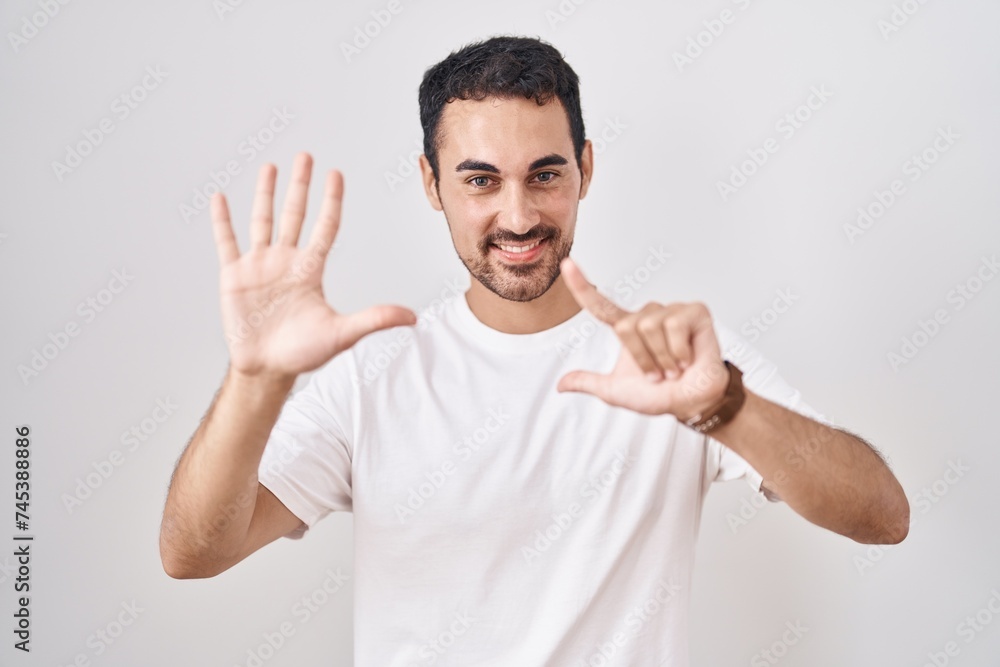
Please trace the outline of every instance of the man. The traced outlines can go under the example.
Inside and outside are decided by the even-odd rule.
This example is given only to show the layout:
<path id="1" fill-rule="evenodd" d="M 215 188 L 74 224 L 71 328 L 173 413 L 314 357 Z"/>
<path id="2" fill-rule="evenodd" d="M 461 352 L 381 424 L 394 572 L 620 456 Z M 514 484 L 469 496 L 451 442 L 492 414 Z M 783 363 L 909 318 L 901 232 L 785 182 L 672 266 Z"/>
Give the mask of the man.
<path id="1" fill-rule="evenodd" d="M 355 574 L 355 660 L 360 665 L 687 665 L 686 623 L 694 550 L 702 502 L 711 481 L 739 478 L 818 525 L 865 543 L 898 543 L 907 533 L 909 506 L 899 483 L 870 445 L 824 420 L 761 357 L 698 303 L 649 303 L 636 312 L 625 311 L 601 295 L 569 258 L 579 203 L 590 187 L 594 152 L 584 133 L 576 75 L 555 49 L 537 40 L 504 36 L 464 47 L 427 71 L 419 93 L 425 150 L 420 163 L 427 199 L 447 219 L 454 245 L 471 278 L 469 290 L 421 321 L 407 308 L 384 305 L 346 316 L 328 307 L 321 289 L 322 266 L 340 224 L 342 177 L 329 171 L 320 217 L 305 247 L 297 247 L 311 172 L 309 155 L 297 157 L 275 241 L 271 242 L 275 168 L 261 168 L 250 226 L 250 250 L 239 254 L 224 197 L 212 201 L 213 228 L 221 262 L 222 311 L 232 362 L 219 393 L 177 465 L 160 529 L 165 571 L 176 578 L 213 577 L 280 536 L 297 538 L 332 510 L 354 512 Z M 297 375 L 317 369 L 305 387 L 286 401 Z"/>

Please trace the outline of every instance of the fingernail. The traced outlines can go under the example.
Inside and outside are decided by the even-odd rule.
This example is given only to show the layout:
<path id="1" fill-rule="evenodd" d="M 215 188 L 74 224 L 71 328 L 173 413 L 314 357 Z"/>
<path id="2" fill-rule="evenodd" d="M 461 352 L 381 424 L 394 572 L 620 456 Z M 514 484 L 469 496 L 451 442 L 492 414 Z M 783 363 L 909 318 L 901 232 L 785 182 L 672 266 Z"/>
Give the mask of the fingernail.
<path id="1" fill-rule="evenodd" d="M 666 377 L 668 380 L 672 380 L 677 378 L 678 376 L 679 378 L 679 373 L 672 369 L 667 371 L 666 372 Z"/>
<path id="2" fill-rule="evenodd" d="M 663 377 L 661 373 L 657 371 L 651 371 L 646 373 L 646 377 L 652 382 L 657 382 L 662 381 Z"/>

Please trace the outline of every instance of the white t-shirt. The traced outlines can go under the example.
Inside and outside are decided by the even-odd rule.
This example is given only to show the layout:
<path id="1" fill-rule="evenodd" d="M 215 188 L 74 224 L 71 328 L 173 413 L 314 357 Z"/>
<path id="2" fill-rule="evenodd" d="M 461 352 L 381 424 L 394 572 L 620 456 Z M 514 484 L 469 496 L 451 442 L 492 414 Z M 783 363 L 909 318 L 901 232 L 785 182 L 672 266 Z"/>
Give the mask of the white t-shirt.
<path id="1" fill-rule="evenodd" d="M 296 538 L 333 510 L 354 512 L 354 648 L 356 664 L 401 667 L 417 665 L 503 666 L 688 665 L 688 603 L 702 502 L 712 481 L 743 478 L 758 492 L 762 477 L 730 449 L 665 415 L 654 417 L 611 406 L 588 394 L 555 391 L 559 378 L 575 368 L 609 373 L 623 347 L 612 329 L 585 310 L 554 328 L 531 334 L 508 334 L 489 328 L 474 316 L 461 292 L 436 314 L 424 312 L 415 327 L 400 327 L 371 334 L 321 368 L 285 404 L 264 452 L 258 479 L 305 524 L 287 536 Z M 740 336 L 715 323 L 723 355 L 743 370 L 745 386 L 766 398 L 826 423 Z"/>

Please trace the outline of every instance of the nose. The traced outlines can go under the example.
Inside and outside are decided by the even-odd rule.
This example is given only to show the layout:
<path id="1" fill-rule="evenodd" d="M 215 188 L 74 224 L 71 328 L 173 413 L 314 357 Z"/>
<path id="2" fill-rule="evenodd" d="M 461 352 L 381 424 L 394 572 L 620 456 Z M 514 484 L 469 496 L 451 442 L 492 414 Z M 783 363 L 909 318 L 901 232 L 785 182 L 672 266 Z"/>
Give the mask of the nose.
<path id="1" fill-rule="evenodd" d="M 528 192 L 524 185 L 507 183 L 505 187 L 505 195 L 501 200 L 501 209 L 497 217 L 501 226 L 516 234 L 524 234 L 540 222 L 540 216 L 537 205 L 533 200 L 532 193 Z"/>

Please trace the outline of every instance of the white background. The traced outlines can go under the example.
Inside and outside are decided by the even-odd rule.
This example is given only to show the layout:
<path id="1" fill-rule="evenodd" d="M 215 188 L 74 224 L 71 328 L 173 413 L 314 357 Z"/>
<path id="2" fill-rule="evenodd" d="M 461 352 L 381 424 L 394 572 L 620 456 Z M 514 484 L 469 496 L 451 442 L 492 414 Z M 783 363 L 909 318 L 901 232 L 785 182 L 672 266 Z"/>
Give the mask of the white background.
<path id="1" fill-rule="evenodd" d="M 1000 654 L 1000 617 L 970 637 L 958 627 L 1000 591 L 996 419 L 1000 279 L 975 282 L 983 260 L 1000 253 L 997 122 L 1000 6 L 987 0 L 906 3 L 913 15 L 890 33 L 893 2 L 852 0 L 821 4 L 774 0 L 662 3 L 591 1 L 474 3 L 401 0 L 402 10 L 349 62 L 342 49 L 385 3 L 247 2 L 222 14 L 210 3 L 72 2 L 47 19 L 38 3 L 18 0 L 0 8 L 3 153 L 0 206 L 0 297 L 2 301 L 0 544 L 13 544 L 13 427 L 32 427 L 33 652 L 28 656 L 12 649 L 13 549 L 0 545 L 0 664 L 69 665 L 80 653 L 94 665 L 245 665 L 266 634 L 290 620 L 295 632 L 266 666 L 350 665 L 352 590 L 348 584 L 304 624 L 291 608 L 322 584 L 328 567 L 353 574 L 351 515 L 330 516 L 303 541 L 280 540 L 215 579 L 177 582 L 164 575 L 156 548 L 160 518 L 172 467 L 218 387 L 228 360 L 218 314 L 217 263 L 206 210 L 182 215 L 230 159 L 242 168 L 225 189 L 243 248 L 255 173 L 265 161 L 277 164 L 282 197 L 294 153 L 311 151 L 317 174 L 339 167 L 347 181 L 343 224 L 324 277 L 333 306 L 348 313 L 382 302 L 423 309 L 455 278 L 468 283 L 442 216 L 427 205 L 417 178 L 401 166 L 421 138 L 416 94 L 424 70 L 469 41 L 507 32 L 542 37 L 560 49 L 579 75 L 588 134 L 595 140 L 610 125 L 588 197 L 581 205 L 574 258 L 607 295 L 659 245 L 673 255 L 629 303 L 703 300 L 720 321 L 745 334 L 754 317 L 770 322 L 752 341 L 811 405 L 883 450 L 911 500 L 914 526 L 899 546 L 871 549 L 808 523 L 783 504 L 761 508 L 744 526 L 732 522 L 753 496 L 744 482 L 713 485 L 703 514 L 691 618 L 693 665 L 751 665 L 760 651 L 780 641 L 789 621 L 809 630 L 782 654 L 781 665 L 921 665 L 952 640 L 960 651 L 948 664 L 990 666 Z M 771 137 L 780 148 L 724 202 L 717 185 Z M 178 407 L 140 446 L 128 452 L 119 438 L 169 397 Z M 852 243 L 844 230 L 898 178 L 907 189 Z M 123 462 L 70 512 L 63 500 L 116 449 Z M 133 600 L 143 611 L 100 656 L 93 636 Z M 775 125 L 807 101 L 812 87 L 825 87 L 832 95 L 788 138 Z M 904 165 L 932 145 L 940 127 L 959 136 L 916 181 Z M 134 278 L 90 321 L 77 309 L 122 270 Z M 295 116 L 252 160 L 239 145 L 266 127 L 276 107 Z M 55 168 L 106 117 L 115 128 L 68 174 Z M 35 376 L 18 372 L 71 321 L 81 328 Z M 167 74 L 124 119 L 115 100 L 141 85 L 148 66 Z M 889 362 L 940 308 L 948 318 L 902 365 Z M 797 298 L 777 319 L 767 312 L 781 289 Z M 701 32 L 702 52 L 680 68 L 675 60 Z M 715 37 L 704 27 L 728 8 L 734 19 Z M 960 308 L 952 290 L 965 283 L 980 290 Z M 948 484 L 944 473 L 958 461 L 970 470 Z M 320 180 L 314 179 L 308 228 L 318 207 Z M 385 174 L 403 175 L 392 188 Z"/>

